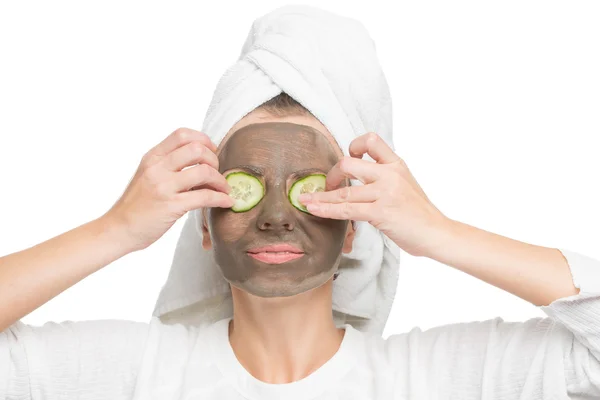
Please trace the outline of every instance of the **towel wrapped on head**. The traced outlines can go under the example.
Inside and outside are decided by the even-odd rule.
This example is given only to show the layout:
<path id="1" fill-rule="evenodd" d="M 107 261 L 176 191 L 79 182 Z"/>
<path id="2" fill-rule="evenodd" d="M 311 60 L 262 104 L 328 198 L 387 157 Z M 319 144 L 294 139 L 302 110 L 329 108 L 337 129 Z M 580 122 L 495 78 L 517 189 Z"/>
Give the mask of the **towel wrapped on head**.
<path id="1" fill-rule="evenodd" d="M 322 123 L 335 139 L 345 155 L 349 157 L 349 146 L 353 139 L 368 132 L 376 132 L 393 150 L 392 121 L 392 104 L 387 82 L 377 57 L 374 43 L 364 26 L 358 21 L 311 6 L 289 5 L 277 9 L 255 20 L 244 44 L 238 61 L 226 71 L 219 81 L 204 120 L 202 130 L 218 146 L 234 125 L 250 112 L 283 92 L 287 93 Z M 337 278 L 333 283 L 332 313 L 337 326 L 349 323 L 358 330 L 382 333 L 392 305 L 398 281 L 400 250 L 398 246 L 368 222 L 357 220 L 352 252 L 342 255 Z M 202 249 L 201 209 L 189 211 L 177 244 L 170 272 L 157 300 L 153 315 L 164 322 L 200 325 L 208 324 L 233 315 L 231 290 L 210 250 Z M 351 185 L 363 185 L 359 180 L 351 179 Z"/>

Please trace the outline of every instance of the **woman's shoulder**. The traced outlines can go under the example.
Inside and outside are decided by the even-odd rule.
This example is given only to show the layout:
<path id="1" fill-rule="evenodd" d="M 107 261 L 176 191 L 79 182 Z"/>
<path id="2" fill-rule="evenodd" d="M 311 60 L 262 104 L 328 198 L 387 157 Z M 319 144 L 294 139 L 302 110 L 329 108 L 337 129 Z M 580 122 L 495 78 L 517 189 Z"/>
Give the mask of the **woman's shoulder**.
<path id="1" fill-rule="evenodd" d="M 27 342 L 33 340 L 55 340 L 60 339 L 66 341 L 73 341 L 76 337 L 79 342 L 88 340 L 93 341 L 109 341 L 113 339 L 117 340 L 131 337 L 140 340 L 147 335 L 151 324 L 129 320 L 111 319 L 101 319 L 99 320 L 89 320 L 75 321 L 67 320 L 59 322 L 53 321 L 49 321 L 42 324 L 32 324 L 26 323 L 21 320 L 17 321 L 7 328 L 3 333 L 8 335 L 16 340 Z"/>
<path id="2" fill-rule="evenodd" d="M 384 339 L 380 334 L 366 333 L 362 334 L 368 353 L 379 355 L 392 363 L 397 363 L 401 360 L 411 359 L 429 363 L 451 359 L 458 353 L 465 355 L 471 355 L 476 358 L 487 353 L 491 345 L 499 349 L 523 340 L 532 342 L 541 341 L 548 338 L 548 332 L 553 331 L 557 337 L 562 334 L 551 319 L 538 317 L 522 322 L 505 321 L 501 316 L 490 319 L 455 323 L 435 326 L 424 329 L 418 326 L 401 333 L 393 333 Z"/>
<path id="3" fill-rule="evenodd" d="M 139 398 L 149 398 L 151 393 L 161 393 L 168 397 L 165 393 L 170 393 L 185 384 L 187 378 L 193 376 L 192 382 L 205 375 L 211 375 L 215 369 L 214 346 L 219 332 L 217 327 L 221 326 L 223 322 L 198 325 L 185 323 L 174 323 L 162 321 L 158 318 L 153 317 L 150 322 L 150 327 L 137 384 L 140 394 Z"/>
<path id="4" fill-rule="evenodd" d="M 188 361 L 192 354 L 201 353 L 208 353 L 212 342 L 214 342 L 216 333 L 215 329 L 222 321 L 204 324 L 196 324 L 164 322 L 160 318 L 152 317 L 149 326 L 149 330 L 146 351 L 154 355 L 162 360 L 171 360 L 179 363 Z"/>

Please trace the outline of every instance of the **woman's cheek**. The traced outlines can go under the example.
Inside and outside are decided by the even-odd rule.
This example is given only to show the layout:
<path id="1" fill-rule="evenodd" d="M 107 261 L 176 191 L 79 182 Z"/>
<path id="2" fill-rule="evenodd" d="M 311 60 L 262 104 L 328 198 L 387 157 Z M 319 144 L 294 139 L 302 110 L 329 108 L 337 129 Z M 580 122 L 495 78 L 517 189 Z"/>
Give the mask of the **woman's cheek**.
<path id="1" fill-rule="evenodd" d="M 235 243 L 244 236 L 249 222 L 247 218 L 241 214 L 229 213 L 225 215 L 216 216 L 212 221 L 214 234 L 222 241 L 228 243 Z"/>

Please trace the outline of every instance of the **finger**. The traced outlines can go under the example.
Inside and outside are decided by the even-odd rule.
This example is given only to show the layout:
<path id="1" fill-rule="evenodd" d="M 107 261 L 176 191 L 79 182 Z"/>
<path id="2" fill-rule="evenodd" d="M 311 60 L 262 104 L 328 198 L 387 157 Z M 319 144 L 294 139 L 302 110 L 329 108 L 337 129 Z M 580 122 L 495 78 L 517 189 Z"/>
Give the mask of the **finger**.
<path id="1" fill-rule="evenodd" d="M 380 136 L 375 133 L 371 132 L 360 136 L 352 141 L 349 147 L 349 152 L 352 157 L 360 159 L 366 153 L 375 161 L 383 164 L 392 163 L 400 160 L 400 158 Z"/>
<path id="2" fill-rule="evenodd" d="M 219 166 L 218 156 L 213 152 L 200 141 L 193 141 L 175 150 L 167 155 L 164 160 L 164 164 L 167 169 L 171 171 L 180 171 L 184 168 L 192 165 L 204 163 L 209 165 L 216 170 L 218 170 Z"/>
<path id="3" fill-rule="evenodd" d="M 316 216 L 333 219 L 344 220 L 353 220 L 370 221 L 372 218 L 374 203 L 356 203 L 344 202 L 339 204 L 329 203 L 311 203 L 307 205 L 307 208 L 310 213 Z"/>
<path id="4" fill-rule="evenodd" d="M 334 165 L 327 175 L 326 180 L 326 191 L 337 188 L 345 178 L 356 179 L 360 180 L 364 184 L 372 183 L 380 178 L 379 167 L 376 163 L 365 160 L 349 157 L 344 157 Z"/>
<path id="5" fill-rule="evenodd" d="M 316 192 L 308 194 L 302 194 L 298 199 L 302 204 L 315 203 L 341 203 L 345 202 L 358 203 L 364 203 L 376 201 L 378 198 L 378 190 L 374 188 L 374 184 L 368 184 L 370 185 L 356 186 L 346 186 L 339 189 L 323 192 Z M 310 197 L 310 201 L 303 201 L 306 197 Z"/>
<path id="6" fill-rule="evenodd" d="M 215 207 L 230 208 L 235 204 L 235 200 L 227 194 L 208 189 L 201 189 L 177 194 L 176 201 L 181 203 L 186 211 L 207 207 Z"/>
<path id="7" fill-rule="evenodd" d="M 177 192 L 183 192 L 191 190 L 197 187 L 208 187 L 220 192 L 227 194 L 229 193 L 231 189 L 224 176 L 207 164 L 200 164 L 175 173 L 175 177 L 173 181 L 176 188 Z"/>
<path id="8" fill-rule="evenodd" d="M 173 132 L 157 145 L 150 150 L 149 154 L 156 156 L 164 156 L 176 149 L 193 141 L 199 141 L 214 152 L 217 152 L 217 147 L 206 134 L 189 128 L 179 128 Z"/>

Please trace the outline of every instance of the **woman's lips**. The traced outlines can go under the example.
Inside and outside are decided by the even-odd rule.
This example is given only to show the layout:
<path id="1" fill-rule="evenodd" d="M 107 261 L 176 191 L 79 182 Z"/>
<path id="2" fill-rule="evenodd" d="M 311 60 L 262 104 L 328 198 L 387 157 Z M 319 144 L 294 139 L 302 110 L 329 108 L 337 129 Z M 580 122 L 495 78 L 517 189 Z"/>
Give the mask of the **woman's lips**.
<path id="1" fill-rule="evenodd" d="M 275 252 L 266 252 L 252 253 L 248 252 L 247 254 L 251 257 L 260 261 L 271 264 L 279 264 L 294 260 L 303 257 L 304 253 Z"/>
<path id="2" fill-rule="evenodd" d="M 289 243 L 279 243 L 266 246 L 252 248 L 247 251 L 247 254 L 253 258 L 265 263 L 274 264 L 279 264 L 301 258 L 304 254 L 300 247 Z"/>
<path id="3" fill-rule="evenodd" d="M 274 244 L 271 244 L 267 246 L 257 247 L 246 250 L 251 253 L 268 252 L 281 252 L 300 253 L 304 252 L 297 246 L 290 243 L 278 243 Z"/>

